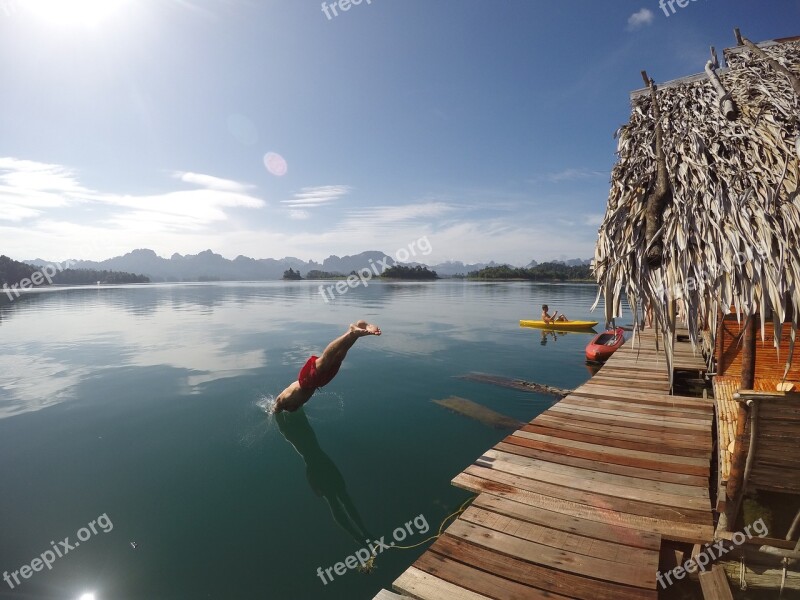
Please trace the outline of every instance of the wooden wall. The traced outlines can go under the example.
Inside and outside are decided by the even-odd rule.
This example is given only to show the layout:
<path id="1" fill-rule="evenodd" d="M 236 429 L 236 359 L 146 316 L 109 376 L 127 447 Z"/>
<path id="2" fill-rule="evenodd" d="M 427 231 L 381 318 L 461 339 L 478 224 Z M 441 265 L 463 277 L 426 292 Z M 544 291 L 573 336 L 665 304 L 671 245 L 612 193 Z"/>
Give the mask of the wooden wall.
<path id="1" fill-rule="evenodd" d="M 765 338 L 762 343 L 760 324 L 758 324 L 756 338 L 756 367 L 755 378 L 781 379 L 785 368 L 785 363 L 788 356 L 791 327 L 790 323 L 784 324 L 779 354 L 773 344 L 774 328 L 771 321 L 767 321 L 765 328 Z M 728 314 L 720 323 L 716 338 L 715 352 L 718 374 L 738 378 L 741 374 L 741 356 L 742 330 L 734 314 Z M 797 340 L 792 367 L 787 376 L 787 381 L 800 382 L 800 333 Z"/>

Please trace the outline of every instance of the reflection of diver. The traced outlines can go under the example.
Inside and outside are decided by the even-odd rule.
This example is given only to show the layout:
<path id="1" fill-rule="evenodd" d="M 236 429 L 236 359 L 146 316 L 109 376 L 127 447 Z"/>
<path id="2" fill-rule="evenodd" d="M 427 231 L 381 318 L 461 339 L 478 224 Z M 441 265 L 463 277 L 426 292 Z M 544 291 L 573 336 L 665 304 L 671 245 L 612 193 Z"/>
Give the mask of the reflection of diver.
<path id="1" fill-rule="evenodd" d="M 557 341 L 558 338 L 555 331 L 551 330 L 542 330 L 541 333 L 541 339 L 540 344 L 542 345 L 546 345 L 547 343 L 547 338 L 550 333 L 553 337 L 553 341 Z"/>
<path id="2" fill-rule="evenodd" d="M 357 543 L 362 544 L 368 539 L 375 539 L 367 531 L 355 506 L 347 491 L 344 478 L 334 463 L 321 447 L 303 409 L 291 413 L 282 412 L 274 416 L 282 435 L 301 456 L 306 464 L 306 475 L 311 488 L 317 496 L 321 496 L 327 501 L 334 519 Z"/>

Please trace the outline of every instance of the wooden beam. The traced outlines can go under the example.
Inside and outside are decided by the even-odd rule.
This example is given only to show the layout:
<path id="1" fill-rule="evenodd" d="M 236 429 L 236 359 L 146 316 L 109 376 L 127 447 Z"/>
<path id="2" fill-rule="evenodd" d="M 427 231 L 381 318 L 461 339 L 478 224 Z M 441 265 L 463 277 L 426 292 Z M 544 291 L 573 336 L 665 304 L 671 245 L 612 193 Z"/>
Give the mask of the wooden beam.
<path id="1" fill-rule="evenodd" d="M 755 377 L 756 341 L 757 329 L 756 315 L 751 315 L 745 320 L 742 342 L 742 367 L 741 374 L 740 389 L 748 390 L 753 389 L 754 385 Z"/>
<path id="2" fill-rule="evenodd" d="M 800 97 L 800 78 L 799 78 L 787 68 L 775 60 L 769 57 L 766 53 L 747 38 L 743 38 L 742 40 L 745 46 L 750 50 L 758 57 L 766 62 L 775 72 L 783 74 L 787 77 L 795 92 Z"/>

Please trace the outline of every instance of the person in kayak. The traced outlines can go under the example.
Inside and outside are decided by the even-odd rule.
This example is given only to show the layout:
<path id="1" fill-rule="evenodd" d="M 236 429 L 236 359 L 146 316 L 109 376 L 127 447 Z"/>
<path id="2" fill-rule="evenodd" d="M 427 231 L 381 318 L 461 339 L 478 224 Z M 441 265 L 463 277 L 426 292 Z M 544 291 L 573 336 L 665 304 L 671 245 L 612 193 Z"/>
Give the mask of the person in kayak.
<path id="1" fill-rule="evenodd" d="M 325 386 L 336 376 L 348 351 L 360 337 L 371 335 L 381 336 L 380 328 L 361 319 L 356 323 L 350 325 L 348 331 L 331 342 L 325 349 L 320 357 L 313 355 L 309 358 L 298 374 L 298 380 L 289 385 L 276 399 L 273 412 L 278 413 L 284 410 L 293 412 L 306 403 L 313 395 L 317 388 Z"/>
<path id="2" fill-rule="evenodd" d="M 558 311 L 554 311 L 553 316 L 549 315 L 549 310 L 548 305 L 544 304 L 542 306 L 542 314 L 541 318 L 545 323 L 562 322 L 566 322 L 570 320 L 563 314 L 559 315 Z"/>

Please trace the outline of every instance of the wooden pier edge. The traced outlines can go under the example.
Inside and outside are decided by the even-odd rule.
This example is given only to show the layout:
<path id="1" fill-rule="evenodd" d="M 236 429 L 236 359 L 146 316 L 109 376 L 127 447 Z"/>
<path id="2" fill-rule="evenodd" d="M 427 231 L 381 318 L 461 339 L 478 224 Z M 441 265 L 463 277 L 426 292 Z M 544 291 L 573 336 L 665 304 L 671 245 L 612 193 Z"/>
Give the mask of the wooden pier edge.
<path id="1" fill-rule="evenodd" d="M 644 331 L 634 348 L 622 346 L 592 379 L 489 450 L 451 481 L 456 486 L 478 494 L 472 504 L 421 557 L 392 583 L 395 592 L 417 600 L 504 600 L 508 598 L 562 600 L 657 600 L 657 575 L 661 539 L 700 544 L 713 540 L 714 530 L 709 485 L 713 447 L 714 403 L 709 399 L 670 396 L 670 375 L 652 332 Z M 684 342 L 675 342 L 681 368 L 704 372 L 707 364 Z M 398 598 L 383 589 L 375 600 Z"/>

